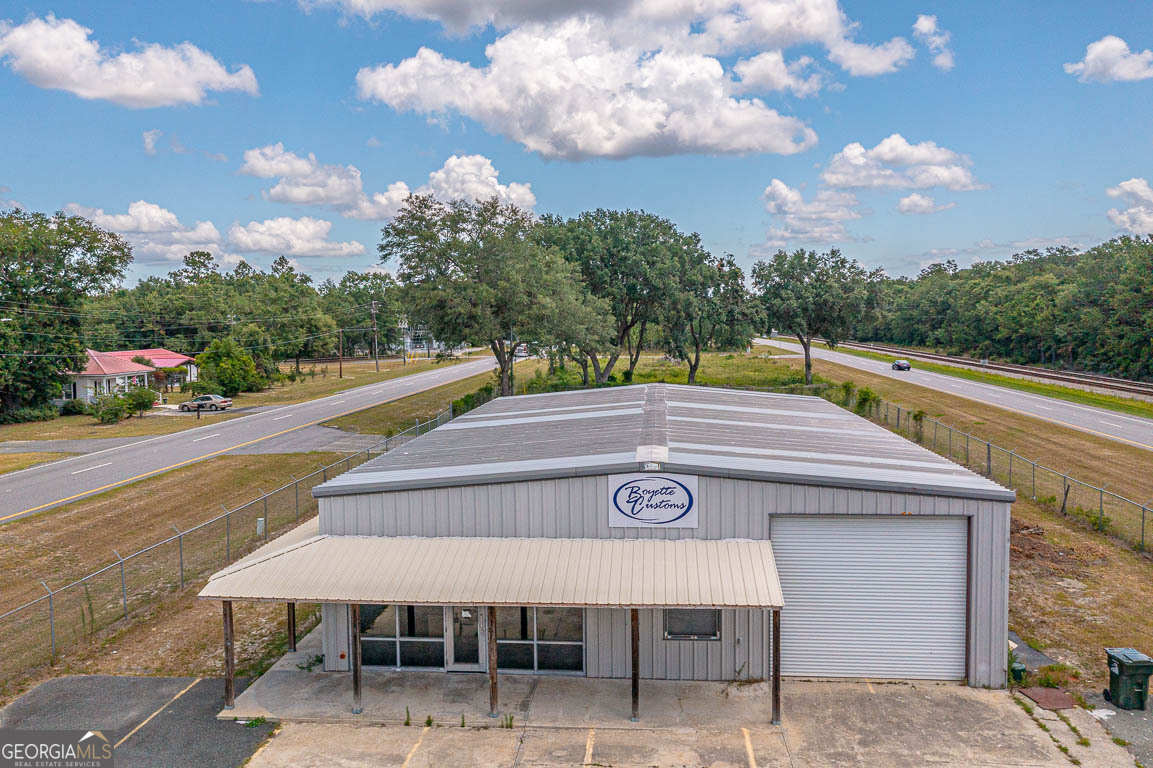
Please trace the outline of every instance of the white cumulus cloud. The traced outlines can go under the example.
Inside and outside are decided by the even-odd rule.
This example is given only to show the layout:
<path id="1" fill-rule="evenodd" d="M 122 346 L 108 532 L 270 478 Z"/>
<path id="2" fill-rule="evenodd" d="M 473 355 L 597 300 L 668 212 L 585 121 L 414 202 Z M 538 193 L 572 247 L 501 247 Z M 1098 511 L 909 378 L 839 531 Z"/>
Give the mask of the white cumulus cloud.
<path id="1" fill-rule="evenodd" d="M 940 187 L 955 190 L 971 190 L 983 188 L 969 168 L 970 162 L 966 157 L 930 141 L 911 144 L 900 133 L 894 133 L 872 148 L 867 149 L 859 142 L 850 143 L 834 156 L 820 177 L 826 185 L 838 188 L 878 188 L 921 189 Z"/>
<path id="2" fill-rule="evenodd" d="M 907 196 L 900 199 L 897 206 L 898 212 L 908 215 L 915 215 L 930 214 L 953 208 L 957 203 L 937 204 L 932 197 L 913 192 Z"/>
<path id="3" fill-rule="evenodd" d="M 276 184 L 262 194 L 267 199 L 281 203 L 330 206 L 348 218 L 375 220 L 389 219 L 397 213 L 412 190 L 405 181 L 394 181 L 382 192 L 366 194 L 360 170 L 352 165 L 321 164 L 312 153 L 302 157 L 286 149 L 279 143 L 245 151 L 241 173 L 262 178 L 277 178 Z M 418 194 L 431 194 L 441 200 L 464 199 L 468 200 L 496 198 L 525 209 L 532 209 L 537 202 L 530 183 L 499 183 L 499 172 L 484 155 L 454 155 L 449 157 L 441 168 L 430 173 L 427 182 L 414 189 Z"/>
<path id="4" fill-rule="evenodd" d="M 861 218 L 856 197 L 853 193 L 830 189 L 819 190 L 811 200 L 805 201 L 801 191 L 774 177 L 764 191 L 763 198 L 767 212 L 773 216 L 774 222 L 766 236 L 765 247 L 782 247 L 791 242 L 829 243 L 855 240 L 847 231 L 844 222 Z"/>
<path id="5" fill-rule="evenodd" d="M 1109 210 L 1107 215 L 1116 227 L 1134 234 L 1153 234 L 1153 189 L 1145 178 L 1135 177 L 1107 189 L 1106 193 L 1111 197 L 1120 199 L 1131 206 L 1123 210 L 1115 208 Z"/>
<path id="6" fill-rule="evenodd" d="M 1153 78 L 1153 51 L 1147 49 L 1140 52 L 1132 51 L 1126 41 L 1116 35 L 1108 35 L 1088 45 L 1083 59 L 1077 62 L 1065 63 L 1064 69 L 1066 73 L 1076 76 L 1081 82 L 1098 81 L 1137 81 Z"/>
<path id="7" fill-rule="evenodd" d="M 140 108 L 202 103 L 209 91 L 239 91 L 255 95 L 259 93 L 256 78 L 250 67 L 241 66 L 230 72 L 210 54 L 187 42 L 170 47 L 154 44 L 141 44 L 139 50 L 112 55 L 91 38 L 92 30 L 71 19 L 59 19 L 50 14 L 15 26 L 7 22 L 0 22 L 0 59 L 14 72 L 37 87 L 65 90 L 83 98 L 107 100 L 124 106 Z"/>
<path id="8" fill-rule="evenodd" d="M 136 260 L 145 264 L 162 264 L 181 261 L 188 252 L 194 250 L 208 250 L 226 263 L 234 259 L 223 248 L 219 231 L 211 221 L 197 221 L 191 226 L 184 226 L 175 213 L 154 203 L 139 200 L 130 204 L 126 213 L 106 213 L 104 209 L 88 207 L 73 202 L 64 207 L 67 213 L 86 217 L 98 226 L 122 235 L 131 243 Z"/>
<path id="9" fill-rule="evenodd" d="M 944 70 L 951 70 L 955 64 L 953 52 L 949 46 L 951 34 L 939 27 L 938 18 L 934 15 L 920 14 L 913 25 L 914 36 L 929 48 L 930 52 L 933 56 L 932 62 L 935 67 Z"/>
<path id="10" fill-rule="evenodd" d="M 577 0 L 573 3 L 487 0 L 475 3 L 452 3 L 445 0 L 331 0 L 350 13 L 366 16 L 385 11 L 438 21 L 452 32 L 493 23 L 502 33 L 484 49 L 487 62 L 481 65 L 450 58 L 427 46 L 403 61 L 362 68 L 356 77 L 359 97 L 441 121 L 449 114 L 461 115 L 548 158 L 659 156 L 682 154 L 796 153 L 814 146 L 817 134 L 800 118 L 779 113 L 762 99 L 765 94 L 789 91 L 799 96 L 814 95 L 824 80 L 811 55 L 786 61 L 784 50 L 795 45 L 823 45 L 830 60 L 855 77 L 895 72 L 915 55 L 912 47 L 900 36 L 876 45 L 855 41 L 858 25 L 847 18 L 836 0 L 627 0 Z"/>
<path id="11" fill-rule="evenodd" d="M 791 62 L 786 62 L 781 51 L 767 51 L 751 58 L 738 61 L 733 68 L 734 73 L 740 78 L 740 90 L 745 91 L 789 91 L 802 98 L 816 94 L 824 84 L 820 73 L 805 73 L 814 61 L 809 56 L 803 56 Z"/>
<path id="12" fill-rule="evenodd" d="M 332 222 L 309 217 L 294 218 L 279 217 L 262 221 L 250 221 L 247 225 L 233 224 L 228 231 L 228 246 L 239 252 L 255 252 L 302 257 L 337 257 L 361 255 L 366 251 L 364 245 L 355 241 L 340 242 L 329 240 Z"/>

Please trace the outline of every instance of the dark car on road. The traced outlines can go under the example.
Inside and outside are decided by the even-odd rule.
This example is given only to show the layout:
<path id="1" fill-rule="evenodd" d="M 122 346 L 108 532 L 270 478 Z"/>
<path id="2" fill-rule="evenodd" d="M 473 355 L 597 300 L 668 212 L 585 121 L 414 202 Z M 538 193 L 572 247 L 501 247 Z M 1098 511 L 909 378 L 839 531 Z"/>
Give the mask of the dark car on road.
<path id="1" fill-rule="evenodd" d="M 893 362 L 891 366 L 893 370 L 902 371 L 907 371 L 911 370 L 911 364 L 906 360 L 901 359 Z"/>
<path id="2" fill-rule="evenodd" d="M 232 406 L 233 402 L 230 398 L 226 398 L 219 395 L 203 395 L 194 398 L 180 405 L 179 410 L 186 412 L 197 410 L 207 410 L 214 411 L 223 410 Z"/>

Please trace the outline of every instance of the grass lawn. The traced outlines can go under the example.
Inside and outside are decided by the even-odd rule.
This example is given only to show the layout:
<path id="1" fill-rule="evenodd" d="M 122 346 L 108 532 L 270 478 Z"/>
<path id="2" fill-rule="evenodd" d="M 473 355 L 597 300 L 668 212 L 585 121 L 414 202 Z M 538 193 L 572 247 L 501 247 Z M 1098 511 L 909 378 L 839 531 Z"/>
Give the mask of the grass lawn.
<path id="1" fill-rule="evenodd" d="M 87 415 L 63 416 L 50 421 L 5 425 L 0 426 L 0 442 L 11 440 L 41 440 L 152 436 L 172 433 L 218 421 L 230 419 L 243 415 L 235 412 L 203 412 L 199 421 L 196 414 L 155 409 L 140 417 L 132 417 L 114 425 L 103 425 Z M 381 371 L 377 373 L 372 362 L 345 363 L 344 379 L 338 378 L 335 363 L 330 366 L 328 374 L 292 384 L 276 385 L 257 393 L 242 393 L 233 398 L 236 407 L 296 404 L 319 398 L 355 387 L 376 383 L 454 363 L 440 363 L 423 359 L 404 365 L 397 361 L 381 362 Z M 164 394 L 170 404 L 178 404 L 191 397 L 177 392 Z"/>
<path id="2" fill-rule="evenodd" d="M 922 360 L 913 360 L 915 369 L 952 376 L 977 382 L 995 385 L 1043 396 L 1153 419 L 1153 402 L 1129 397 L 1101 393 L 1049 383 Z M 835 351 L 869 359 L 890 362 L 897 356 L 842 346 L 838 346 Z M 815 341 L 813 346 L 828 347 Z"/>
<path id="3" fill-rule="evenodd" d="M 487 372 L 358 412 L 329 421 L 325 425 L 359 433 L 386 435 L 392 435 L 411 427 L 417 419 L 422 421 L 432 418 L 447 408 L 452 401 L 477 391 L 487 384 L 496 382 L 493 372 Z M 522 385 L 538 370 L 543 370 L 547 364 L 542 360 L 530 359 L 516 363 L 514 385 Z"/>
<path id="4" fill-rule="evenodd" d="M 439 363 L 435 360 L 421 359 L 404 364 L 397 360 L 381 361 L 380 372 L 376 372 L 374 363 L 370 361 L 346 362 L 344 366 L 344 377 L 339 379 L 337 363 L 330 363 L 315 366 L 318 374 L 295 383 L 276 384 L 260 392 L 252 393 L 239 393 L 233 399 L 236 407 L 279 405 L 299 403 L 327 396 L 352 388 L 376 383 L 465 361 L 463 357 L 454 361 Z M 176 404 L 189 400 L 190 396 L 174 392 L 166 394 L 169 403 Z M 306 372 L 314 366 L 304 365 L 301 369 Z M 286 371 L 292 367 L 286 363 L 281 368 Z M 327 367 L 327 373 L 321 373 Z"/>
<path id="5" fill-rule="evenodd" d="M 31 452 L 29 453 L 0 453 L 0 474 L 21 470 L 35 465 L 65 458 L 74 454 L 59 452 L 45 453 Z"/>
<path id="6" fill-rule="evenodd" d="M 12 440 L 44 440 L 152 436 L 172 433 L 218 421 L 235 418 L 243 414 L 224 412 L 204 412 L 199 422 L 195 413 L 184 413 L 154 410 L 141 417 L 131 417 L 117 424 L 103 425 L 90 416 L 84 415 L 61 416 L 53 420 L 4 425 L 0 426 L 0 442 Z"/>

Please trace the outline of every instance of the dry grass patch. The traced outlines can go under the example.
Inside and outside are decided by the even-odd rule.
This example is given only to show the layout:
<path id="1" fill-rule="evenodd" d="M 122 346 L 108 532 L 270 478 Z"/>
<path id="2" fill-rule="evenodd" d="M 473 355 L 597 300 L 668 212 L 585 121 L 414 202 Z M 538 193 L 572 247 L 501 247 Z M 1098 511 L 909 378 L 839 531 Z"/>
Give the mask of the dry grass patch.
<path id="1" fill-rule="evenodd" d="M 32 452 L 28 453 L 0 453 L 0 474 L 16 471 L 40 464 L 65 458 L 75 454 L 60 452 Z"/>
<path id="2" fill-rule="evenodd" d="M 0 551 L 5 554 L 0 576 L 0 612 L 44 594 L 38 580 L 45 579 L 54 589 L 116 560 L 113 549 L 126 555 L 174 534 L 173 524 L 183 531 L 222 513 L 221 504 L 233 508 L 260 495 L 258 487 L 269 490 L 341 458 L 337 453 L 312 453 L 306 454 L 220 456 L 0 526 Z M 185 553 L 191 561 L 191 540 Z M 247 532 L 235 531 L 237 538 Z"/>
<path id="3" fill-rule="evenodd" d="M 0 426 L 0 442 L 19 440 L 50 440 L 133 437 L 169 434 L 192 428 L 238 417 L 243 414 L 224 412 L 205 412 L 199 421 L 195 413 L 183 413 L 161 409 L 148 412 L 142 417 L 132 417 L 113 425 L 102 425 L 91 416 L 83 415 L 62 416 L 49 421 L 20 423 Z"/>
<path id="4" fill-rule="evenodd" d="M 1129 646 L 1147 649 L 1153 646 L 1153 615 L 1147 608 L 1153 604 L 1153 561 L 1032 502 L 1022 501 L 1013 505 L 1013 529 L 1011 540 L 1010 625 L 1027 642 L 1057 660 L 1082 670 L 1079 686 L 1082 692 L 1099 691 L 1108 681 L 1103 647 Z"/>

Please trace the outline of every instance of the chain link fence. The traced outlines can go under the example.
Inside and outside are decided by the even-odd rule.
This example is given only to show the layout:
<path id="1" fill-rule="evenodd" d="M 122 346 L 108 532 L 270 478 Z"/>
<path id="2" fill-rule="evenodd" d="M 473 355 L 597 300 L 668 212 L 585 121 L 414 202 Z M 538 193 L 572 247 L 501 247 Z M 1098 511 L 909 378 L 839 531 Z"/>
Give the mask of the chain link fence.
<path id="1" fill-rule="evenodd" d="M 415 420 L 414 425 L 369 447 L 266 493 L 251 501 L 183 531 L 174 528 L 171 536 L 132 553 L 113 552 L 117 559 L 102 568 L 61 587 L 40 581 L 45 594 L 0 615 L 0 630 L 4 653 L 0 655 L 0 691 L 26 672 L 54 660 L 68 646 L 92 639 L 99 631 L 234 562 L 284 530 L 315 515 L 318 506 L 310 491 L 316 486 L 449 421 L 454 416 L 452 407 L 425 421 Z"/>
<path id="2" fill-rule="evenodd" d="M 926 415 L 923 411 L 914 411 L 880 399 L 869 398 L 864 402 L 850 395 L 840 404 L 951 460 L 983 475 L 1069 517 L 1079 520 L 1095 530 L 1123 540 L 1139 551 L 1147 551 L 1146 527 L 1152 501 L 1141 503 L 1067 474 Z"/>

